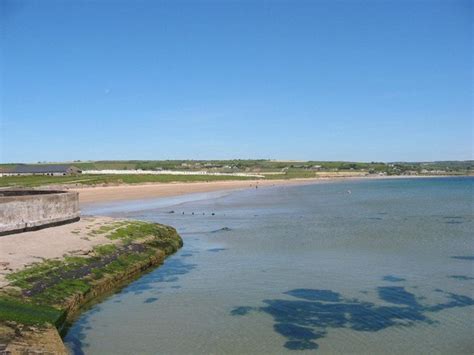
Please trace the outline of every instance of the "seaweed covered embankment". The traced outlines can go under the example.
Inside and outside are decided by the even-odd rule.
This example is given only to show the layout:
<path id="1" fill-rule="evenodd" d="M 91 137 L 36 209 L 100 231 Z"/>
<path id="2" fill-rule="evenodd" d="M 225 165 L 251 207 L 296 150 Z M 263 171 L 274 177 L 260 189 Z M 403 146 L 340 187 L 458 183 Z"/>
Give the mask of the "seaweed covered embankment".
<path id="1" fill-rule="evenodd" d="M 65 256 L 60 259 L 44 260 L 7 275 L 8 285 L 0 289 L 0 353 L 4 352 L 13 354 L 29 352 L 42 353 L 68 353 L 58 333 L 76 316 L 84 306 L 119 288 L 148 269 L 161 264 L 167 256 L 177 251 L 183 245 L 182 240 L 174 228 L 158 224 L 135 221 L 119 221 L 104 225 L 97 229 L 89 231 L 90 235 L 104 235 L 110 243 L 96 246 L 86 254 L 78 256 Z"/>

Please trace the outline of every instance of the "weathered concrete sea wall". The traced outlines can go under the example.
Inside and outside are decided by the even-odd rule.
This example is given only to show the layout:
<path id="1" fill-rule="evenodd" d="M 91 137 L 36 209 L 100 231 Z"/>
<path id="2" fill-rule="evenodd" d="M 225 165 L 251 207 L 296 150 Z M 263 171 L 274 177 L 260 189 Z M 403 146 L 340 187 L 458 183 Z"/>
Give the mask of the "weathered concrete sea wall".
<path id="1" fill-rule="evenodd" d="M 51 226 L 63 224 L 79 220 L 80 216 L 78 194 L 77 192 L 54 191 L 26 190 L 0 190 L 0 236 L 3 235 L 38 229 Z"/>

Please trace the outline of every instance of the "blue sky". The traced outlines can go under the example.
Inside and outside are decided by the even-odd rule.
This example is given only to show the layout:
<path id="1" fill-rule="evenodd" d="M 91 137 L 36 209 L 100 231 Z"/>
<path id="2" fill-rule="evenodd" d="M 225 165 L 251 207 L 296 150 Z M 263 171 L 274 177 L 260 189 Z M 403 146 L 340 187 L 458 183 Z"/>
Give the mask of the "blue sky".
<path id="1" fill-rule="evenodd" d="M 473 159 L 473 9 L 471 1 L 355 1 L 142 1 L 72 1 L 21 1 L 3 0 L 1 4 L 1 108 L 0 162 L 61 161 L 79 159 L 205 159 L 250 158 L 376 161 Z"/>

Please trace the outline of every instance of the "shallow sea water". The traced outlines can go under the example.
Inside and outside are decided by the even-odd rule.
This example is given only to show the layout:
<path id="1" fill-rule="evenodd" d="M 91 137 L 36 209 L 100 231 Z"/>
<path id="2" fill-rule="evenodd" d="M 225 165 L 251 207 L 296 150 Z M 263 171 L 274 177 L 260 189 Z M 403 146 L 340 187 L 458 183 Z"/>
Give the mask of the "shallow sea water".
<path id="1" fill-rule="evenodd" d="M 326 353 L 474 353 L 474 309 L 473 178 L 439 178 L 347 181 L 298 186 L 271 187 L 223 193 L 197 194 L 169 199 L 91 206 L 83 212 L 154 221 L 175 226 L 183 237 L 185 246 L 161 267 L 149 273 L 86 312 L 73 324 L 65 340 L 75 354 L 262 354 L 319 352 Z"/>

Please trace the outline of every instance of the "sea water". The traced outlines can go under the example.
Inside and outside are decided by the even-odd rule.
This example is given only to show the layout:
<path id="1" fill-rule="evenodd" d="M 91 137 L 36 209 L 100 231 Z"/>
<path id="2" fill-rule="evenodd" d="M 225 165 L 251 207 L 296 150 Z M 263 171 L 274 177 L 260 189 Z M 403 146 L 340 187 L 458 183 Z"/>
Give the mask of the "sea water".
<path id="1" fill-rule="evenodd" d="M 158 222 L 174 226 L 183 238 L 184 247 L 159 267 L 87 311 L 72 326 L 64 340 L 75 354 L 262 354 L 320 352 L 325 353 L 474 353 L 474 307 L 473 178 L 438 178 L 434 179 L 393 179 L 348 181 L 295 186 L 279 186 L 223 193 L 200 194 L 165 200 L 153 200 L 89 207 L 84 212 Z"/>

